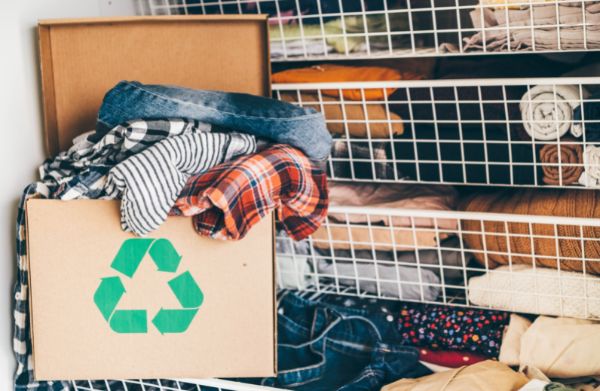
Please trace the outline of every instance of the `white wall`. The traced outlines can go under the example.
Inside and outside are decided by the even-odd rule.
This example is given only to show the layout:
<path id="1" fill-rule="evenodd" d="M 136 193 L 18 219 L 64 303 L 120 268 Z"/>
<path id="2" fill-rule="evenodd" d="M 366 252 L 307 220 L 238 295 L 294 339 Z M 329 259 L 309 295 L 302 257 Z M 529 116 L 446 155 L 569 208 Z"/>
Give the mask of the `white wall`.
<path id="1" fill-rule="evenodd" d="M 0 15 L 0 183 L 0 390 L 12 390 L 16 362 L 12 349 L 13 318 L 12 313 L 12 299 L 16 268 L 15 243 L 15 225 L 18 200 L 24 187 L 37 179 L 37 168 L 45 157 L 43 137 L 43 128 L 37 47 L 36 25 L 38 19 L 85 17 L 134 14 L 133 0 L 3 0 Z"/>

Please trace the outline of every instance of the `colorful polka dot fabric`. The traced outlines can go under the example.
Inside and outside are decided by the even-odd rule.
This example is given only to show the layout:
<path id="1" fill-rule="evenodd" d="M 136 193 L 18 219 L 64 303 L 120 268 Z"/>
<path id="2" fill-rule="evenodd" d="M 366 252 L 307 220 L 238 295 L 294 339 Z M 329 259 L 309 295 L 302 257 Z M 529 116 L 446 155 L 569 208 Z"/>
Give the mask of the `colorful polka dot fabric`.
<path id="1" fill-rule="evenodd" d="M 468 350 L 485 354 L 488 358 L 498 358 L 504 328 L 509 324 L 509 316 L 506 312 L 489 310 L 472 309 L 456 307 L 418 304 L 404 304 L 401 309 L 398 324 L 400 332 L 407 344 L 417 346 L 426 346 L 436 349 Z"/>

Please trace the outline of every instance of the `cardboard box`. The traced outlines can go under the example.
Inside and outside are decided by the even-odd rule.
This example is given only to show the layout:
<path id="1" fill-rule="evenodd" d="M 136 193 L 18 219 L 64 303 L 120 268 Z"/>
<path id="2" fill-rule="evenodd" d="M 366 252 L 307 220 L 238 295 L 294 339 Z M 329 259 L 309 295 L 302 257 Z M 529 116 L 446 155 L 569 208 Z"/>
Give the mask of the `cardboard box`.
<path id="1" fill-rule="evenodd" d="M 172 217 L 144 240 L 120 229 L 120 201 L 87 200 L 67 201 L 29 199 L 26 206 L 34 374 L 37 380 L 148 378 L 263 377 L 276 373 L 275 260 L 273 219 L 264 219 L 240 242 L 227 242 L 201 238 L 193 228 L 191 218 Z M 221 16 L 110 18 L 40 21 L 39 26 L 40 54 L 48 151 L 51 156 L 69 148 L 75 136 L 93 128 L 103 95 L 121 80 L 135 80 L 147 84 L 167 84 L 270 96 L 267 17 L 259 16 Z"/>

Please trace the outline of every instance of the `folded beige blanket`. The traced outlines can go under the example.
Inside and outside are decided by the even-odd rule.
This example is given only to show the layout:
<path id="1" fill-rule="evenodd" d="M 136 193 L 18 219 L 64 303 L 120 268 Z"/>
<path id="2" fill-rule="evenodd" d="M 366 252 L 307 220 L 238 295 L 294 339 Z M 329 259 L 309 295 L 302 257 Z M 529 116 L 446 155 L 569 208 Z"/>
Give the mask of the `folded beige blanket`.
<path id="1" fill-rule="evenodd" d="M 500 360 L 508 365 L 532 366 L 537 368 L 547 376 L 553 378 L 569 378 L 600 375 L 600 348 L 600 323 L 594 321 L 561 317 L 555 318 L 540 316 L 532 324 L 516 314 L 511 321 L 501 347 Z M 518 352 L 519 359 L 517 363 L 507 360 L 506 352 L 513 355 Z"/>
<path id="2" fill-rule="evenodd" d="M 373 248 L 378 251 L 415 251 L 415 236 L 417 246 L 423 248 L 428 248 L 437 247 L 438 239 L 435 231 L 431 230 L 418 230 L 414 233 L 412 229 L 393 229 L 393 240 L 390 228 L 384 227 L 372 227 L 372 237 L 368 227 L 352 226 L 349 228 L 341 226 L 329 226 L 330 237 L 326 225 L 322 225 L 312 236 L 314 246 L 319 248 L 326 249 L 330 248 L 329 240 L 341 242 L 332 244 L 334 249 L 350 250 L 352 247 L 355 250 L 370 250 Z M 439 233 L 439 242 L 451 236 L 451 234 L 445 233 Z"/>
<path id="3" fill-rule="evenodd" d="M 487 360 L 476 364 L 437 373 L 416 379 L 403 379 L 383 387 L 381 391 L 519 391 L 529 380 L 525 375 L 514 371 L 503 363 Z"/>

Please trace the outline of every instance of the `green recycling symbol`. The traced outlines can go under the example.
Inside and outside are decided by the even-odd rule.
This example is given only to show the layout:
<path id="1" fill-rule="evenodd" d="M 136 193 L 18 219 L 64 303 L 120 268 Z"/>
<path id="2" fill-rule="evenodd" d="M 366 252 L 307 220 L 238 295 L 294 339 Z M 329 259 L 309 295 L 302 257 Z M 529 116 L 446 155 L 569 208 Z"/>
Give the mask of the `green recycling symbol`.
<path id="1" fill-rule="evenodd" d="M 122 244 L 110 267 L 130 278 L 132 278 L 146 254 L 149 254 L 160 272 L 176 273 L 181 259 L 170 241 L 166 239 L 143 239 L 138 238 L 125 240 Z M 183 308 L 179 309 L 165 309 L 161 308 L 151 321 L 161 334 L 170 333 L 182 333 L 187 330 L 203 301 L 203 293 L 188 270 L 169 281 L 168 284 Z M 125 288 L 119 276 L 101 278 L 101 283 L 94 295 L 94 302 L 112 330 L 118 333 L 147 333 L 147 315 L 146 310 L 139 309 L 127 310 L 115 310 L 122 296 L 126 293 Z"/>

